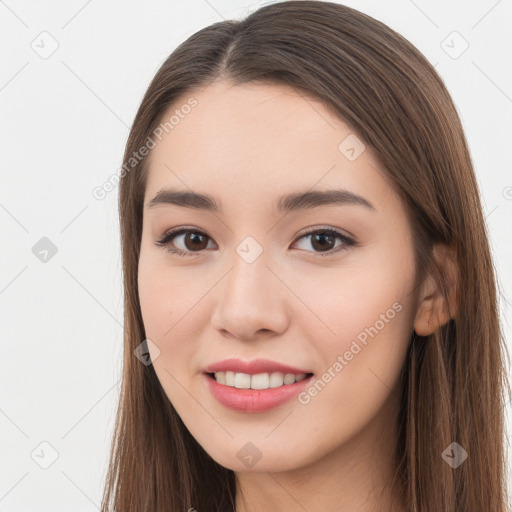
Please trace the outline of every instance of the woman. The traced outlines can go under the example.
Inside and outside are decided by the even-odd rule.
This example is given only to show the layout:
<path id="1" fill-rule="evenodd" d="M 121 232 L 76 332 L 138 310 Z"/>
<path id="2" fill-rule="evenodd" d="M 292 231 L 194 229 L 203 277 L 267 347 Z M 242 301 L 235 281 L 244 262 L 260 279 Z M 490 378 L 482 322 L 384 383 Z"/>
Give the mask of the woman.
<path id="1" fill-rule="evenodd" d="M 127 143 L 119 194 L 125 293 L 125 343 L 123 384 L 102 511 L 183 511 L 340 510 L 414 512 L 506 511 L 503 441 L 506 379 L 493 269 L 475 175 L 459 117 L 441 78 L 415 47 L 385 25 L 351 8 L 327 2 L 291 1 L 264 6 L 241 21 L 222 21 L 195 33 L 172 53 L 153 79 L 139 109 Z"/>

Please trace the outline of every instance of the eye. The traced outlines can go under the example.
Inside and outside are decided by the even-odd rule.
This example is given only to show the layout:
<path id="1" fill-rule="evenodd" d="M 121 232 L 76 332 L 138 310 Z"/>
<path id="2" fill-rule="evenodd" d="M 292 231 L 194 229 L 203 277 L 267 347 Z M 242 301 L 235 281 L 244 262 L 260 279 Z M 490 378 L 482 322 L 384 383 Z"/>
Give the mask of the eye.
<path id="1" fill-rule="evenodd" d="M 155 241 L 156 246 L 164 247 L 171 253 L 181 256 L 188 256 L 193 255 L 194 252 L 198 252 L 205 249 L 205 240 L 209 238 L 206 234 L 200 231 L 188 228 L 179 228 L 166 232 L 161 239 Z M 175 240 L 177 240 L 182 237 L 181 242 L 185 246 L 184 249 L 178 248 L 174 246 Z"/>
<path id="2" fill-rule="evenodd" d="M 206 249 L 208 244 L 209 236 L 201 231 L 190 228 L 178 228 L 166 232 L 161 239 L 154 241 L 157 246 L 166 248 L 171 253 L 181 256 L 190 256 Z M 327 256 L 356 245 L 355 240 L 332 228 L 317 228 L 303 233 L 297 240 L 311 238 L 310 242 L 304 245 L 314 248 L 313 252 L 326 253 L 319 256 Z M 183 248 L 175 247 L 176 240 L 184 246 Z M 336 238 L 342 243 L 334 246 Z"/>
<path id="3" fill-rule="evenodd" d="M 320 229 L 316 228 L 317 229 L 310 230 L 302 234 L 298 240 L 310 238 L 311 240 L 303 245 L 308 246 L 320 252 L 326 254 L 318 254 L 321 256 L 327 256 L 356 245 L 355 240 L 332 228 L 324 228 Z M 334 245 L 336 238 L 342 242 L 338 246 Z"/>

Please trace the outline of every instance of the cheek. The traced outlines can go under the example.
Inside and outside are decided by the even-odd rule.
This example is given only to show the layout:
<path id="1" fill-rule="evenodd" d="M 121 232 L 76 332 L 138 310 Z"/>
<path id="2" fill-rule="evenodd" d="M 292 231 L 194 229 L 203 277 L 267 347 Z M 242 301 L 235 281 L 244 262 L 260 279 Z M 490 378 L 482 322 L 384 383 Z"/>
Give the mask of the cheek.
<path id="1" fill-rule="evenodd" d="M 187 287 L 176 283 L 175 275 L 159 263 L 157 258 L 146 258 L 142 252 L 139 264 L 138 282 L 140 306 L 146 336 L 157 348 L 150 349 L 151 360 L 156 374 L 167 396 L 174 406 L 183 408 L 189 398 L 180 383 L 188 382 L 187 370 L 190 366 L 192 357 L 197 348 L 194 342 L 194 337 L 183 330 L 187 327 L 187 311 L 191 309 L 189 302 L 193 302 L 194 297 L 187 295 Z"/>
<path id="2" fill-rule="evenodd" d="M 334 272 L 310 273 L 308 279 L 302 282 L 300 292 L 313 315 L 308 315 L 311 319 L 301 324 L 307 332 L 306 338 L 315 340 L 315 347 L 326 370 L 336 373 L 338 383 L 344 390 L 360 388 L 358 392 L 372 380 L 380 387 L 379 377 L 392 387 L 402 367 L 412 331 L 412 306 L 410 293 L 413 280 L 412 254 L 408 255 L 405 249 L 401 255 L 383 247 L 376 251 L 369 252 L 367 257 L 342 266 Z"/>
<path id="3" fill-rule="evenodd" d="M 325 282 L 324 293 L 309 294 L 311 309 L 329 326 L 328 330 L 316 317 L 301 324 L 307 332 L 306 337 L 313 343 L 321 365 L 317 379 L 301 398 L 301 403 L 305 404 L 304 413 L 313 418 L 329 418 L 329 433 L 324 433 L 327 439 L 347 438 L 371 422 L 394 396 L 392 391 L 397 383 L 403 366 L 410 338 L 411 308 L 407 286 L 409 277 L 403 271 L 400 277 L 396 274 L 382 274 L 383 269 L 374 267 L 372 272 L 352 268 L 350 272 L 341 272 L 338 282 Z"/>
<path id="4" fill-rule="evenodd" d="M 187 301 L 183 294 L 186 289 L 180 289 L 180 302 L 176 301 L 177 293 L 176 283 L 172 281 L 172 276 L 168 269 L 163 268 L 157 258 L 150 252 L 146 253 L 142 249 L 138 271 L 138 287 L 141 312 L 146 338 L 150 339 L 159 349 L 158 358 L 150 351 L 154 367 L 160 380 L 164 384 L 169 378 L 163 368 L 174 374 L 174 369 L 169 365 L 175 357 L 183 358 L 185 354 L 179 353 L 190 344 L 179 343 L 180 335 L 179 330 L 180 324 L 177 320 L 184 315 L 179 311 Z M 166 392 L 168 386 L 164 385 Z"/>
<path id="5" fill-rule="evenodd" d="M 312 339 L 318 338 L 320 332 L 324 340 L 323 345 L 337 345 L 342 349 L 344 344 L 358 337 L 363 340 L 366 329 L 375 325 L 379 331 L 390 331 L 390 325 L 409 320 L 401 312 L 406 310 L 409 302 L 408 294 L 412 277 L 406 269 L 398 271 L 378 262 L 358 262 L 330 272 L 309 272 L 309 276 L 296 288 L 298 297 L 303 297 L 313 317 L 309 323 L 316 333 L 311 332 Z"/>
<path id="6" fill-rule="evenodd" d="M 178 320 L 186 315 L 204 292 L 204 284 L 202 285 L 201 279 L 193 278 L 193 272 L 192 267 L 178 272 L 169 265 L 165 254 L 162 255 L 159 251 L 146 250 L 142 249 L 138 269 L 138 282 L 139 298 L 146 334 L 162 339 L 172 338 L 171 333 L 179 329 L 183 324 L 174 327 Z"/>
<path id="7" fill-rule="evenodd" d="M 166 370 L 182 381 L 186 377 L 186 370 L 194 366 L 194 355 L 199 352 L 199 330 L 203 328 L 208 320 L 208 312 L 201 307 L 201 300 L 214 283 L 192 266 L 179 269 L 173 268 L 165 257 L 153 251 L 141 251 L 138 272 L 138 284 L 141 313 L 146 335 L 160 350 L 159 356 L 154 362 L 155 370 L 167 390 L 173 387 L 173 379 L 164 371 Z"/>
<path id="8" fill-rule="evenodd" d="M 141 312 L 147 337 L 151 339 L 151 337 L 160 338 L 164 331 L 165 326 L 170 327 L 169 317 L 172 313 L 172 308 L 170 302 L 170 294 L 166 293 L 167 286 L 162 274 L 156 265 L 142 254 L 139 262 L 138 279 L 139 300 L 141 308 Z"/>

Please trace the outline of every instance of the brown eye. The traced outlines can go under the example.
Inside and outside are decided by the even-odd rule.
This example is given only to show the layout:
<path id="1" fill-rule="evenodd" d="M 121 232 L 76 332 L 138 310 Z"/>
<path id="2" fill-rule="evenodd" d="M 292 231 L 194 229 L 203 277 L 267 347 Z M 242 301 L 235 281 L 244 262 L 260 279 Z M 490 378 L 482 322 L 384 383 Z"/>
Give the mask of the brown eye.
<path id="1" fill-rule="evenodd" d="M 323 251 L 324 250 L 329 250 L 333 248 L 336 240 L 336 238 L 334 235 L 323 233 L 318 233 L 313 235 L 312 234 L 311 243 L 312 247 L 317 250 Z"/>
<path id="2" fill-rule="evenodd" d="M 185 234 L 183 240 L 186 249 L 191 250 L 202 250 L 206 248 L 207 244 L 207 236 L 199 233 L 194 232 L 190 232 Z"/>
<path id="3" fill-rule="evenodd" d="M 166 233 L 161 239 L 154 242 L 157 246 L 166 248 L 171 253 L 181 256 L 189 256 L 200 253 L 208 248 L 208 242 L 212 240 L 207 234 L 197 230 L 184 228 L 180 228 Z M 356 245 L 355 241 L 338 231 L 333 229 L 317 229 L 301 234 L 300 240 L 310 238 L 310 242 L 306 244 L 305 251 L 312 252 L 320 256 L 328 256 Z M 341 242 L 336 246 L 336 240 Z"/>
<path id="4" fill-rule="evenodd" d="M 308 249 L 312 248 L 314 253 L 319 253 L 320 256 L 327 256 L 348 248 L 355 245 L 355 241 L 338 231 L 333 229 L 315 229 L 305 233 L 304 232 L 298 240 L 306 239 L 310 239 L 309 243 L 305 243 L 303 248 L 309 252 L 312 252 Z M 341 242 L 336 246 L 336 240 Z"/>
<path id="5" fill-rule="evenodd" d="M 202 251 L 206 249 L 210 239 L 208 235 L 200 231 L 190 229 L 180 228 L 180 229 L 168 232 L 159 240 L 155 242 L 157 246 L 164 247 L 171 253 L 183 256 L 193 255 L 193 253 Z"/>

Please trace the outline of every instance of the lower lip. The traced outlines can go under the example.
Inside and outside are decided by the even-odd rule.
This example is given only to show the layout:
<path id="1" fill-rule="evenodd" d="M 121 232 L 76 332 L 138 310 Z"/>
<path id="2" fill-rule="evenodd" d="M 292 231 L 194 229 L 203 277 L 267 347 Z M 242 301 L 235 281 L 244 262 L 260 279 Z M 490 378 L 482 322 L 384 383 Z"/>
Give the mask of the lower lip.
<path id="1" fill-rule="evenodd" d="M 257 413 L 264 412 L 279 406 L 295 397 L 303 388 L 307 386 L 312 379 L 313 375 L 293 384 L 284 385 L 279 387 L 261 390 L 245 389 L 241 389 L 221 384 L 207 374 L 203 374 L 212 395 L 223 405 L 234 410 L 247 413 Z"/>

